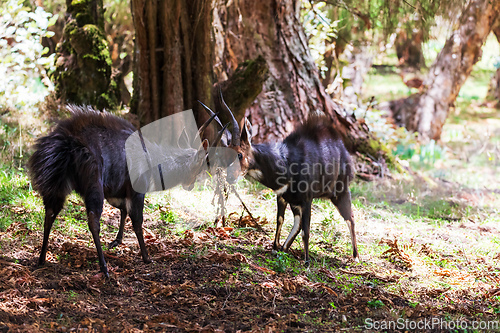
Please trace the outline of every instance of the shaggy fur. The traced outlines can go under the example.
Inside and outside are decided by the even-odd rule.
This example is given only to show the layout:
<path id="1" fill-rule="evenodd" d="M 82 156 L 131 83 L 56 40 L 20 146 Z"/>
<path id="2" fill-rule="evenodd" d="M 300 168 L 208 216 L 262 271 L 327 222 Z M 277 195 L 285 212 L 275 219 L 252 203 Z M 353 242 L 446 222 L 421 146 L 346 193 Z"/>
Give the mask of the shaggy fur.
<path id="1" fill-rule="evenodd" d="M 45 206 L 44 239 L 38 265 L 44 265 L 51 226 L 63 206 L 66 198 L 74 189 L 84 199 L 88 217 L 88 223 L 97 249 L 101 271 L 108 275 L 99 237 L 100 223 L 104 197 L 111 204 L 121 210 L 120 230 L 115 241 L 110 246 L 121 244 L 124 224 L 128 213 L 131 218 L 134 230 L 138 239 L 144 262 L 150 261 L 144 242 L 142 229 L 143 217 L 144 194 L 135 192 L 130 182 L 125 154 L 125 140 L 136 130 L 129 122 L 106 112 L 98 112 L 89 107 L 68 106 L 72 114 L 70 118 L 60 121 L 50 133 L 36 141 L 35 150 L 28 163 L 29 171 L 34 188 L 41 194 Z"/>

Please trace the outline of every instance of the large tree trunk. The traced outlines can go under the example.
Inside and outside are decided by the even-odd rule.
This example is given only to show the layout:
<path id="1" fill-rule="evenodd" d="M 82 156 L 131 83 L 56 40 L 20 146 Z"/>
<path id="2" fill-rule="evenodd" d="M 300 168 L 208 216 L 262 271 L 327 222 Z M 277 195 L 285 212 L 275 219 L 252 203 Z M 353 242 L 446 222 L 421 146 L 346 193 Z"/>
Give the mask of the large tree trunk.
<path id="1" fill-rule="evenodd" d="M 241 0 L 229 1 L 227 7 L 224 1 L 219 0 L 216 6 L 219 10 L 214 13 L 215 26 L 220 23 L 221 28 L 216 30 L 216 72 L 220 80 L 224 80 L 228 72 L 230 76 L 239 63 L 247 59 L 254 59 L 261 54 L 266 59 L 269 70 L 269 77 L 264 84 L 263 91 L 245 113 L 237 115 L 240 120 L 245 114 L 253 124 L 254 141 L 269 141 L 281 139 L 292 131 L 296 124 L 304 120 L 310 113 L 324 112 L 332 118 L 338 131 L 343 135 L 347 146 L 353 151 L 357 150 L 379 156 L 386 153 L 380 151 L 380 146 L 370 134 L 366 125 L 346 116 L 344 110 L 330 98 L 320 80 L 318 71 L 310 54 L 305 34 L 299 19 L 301 0 L 282 0 L 268 1 Z"/>
<path id="2" fill-rule="evenodd" d="M 194 101 L 199 100 L 211 105 L 211 90 L 213 81 L 212 70 L 212 54 L 213 46 L 211 40 L 212 0 L 132 0 L 132 12 L 136 36 L 134 66 L 134 92 L 131 103 L 131 111 L 139 116 L 141 123 L 147 123 L 186 109 L 194 109 L 199 121 L 206 119 L 206 115 Z"/>
<path id="3" fill-rule="evenodd" d="M 462 14 L 459 20 L 459 27 L 452 34 L 432 66 L 424 83 L 425 91 L 401 100 L 390 102 L 390 108 L 397 123 L 405 126 L 412 131 L 418 131 L 424 139 L 439 140 L 442 128 L 449 113 L 449 109 L 453 106 L 460 89 L 472 70 L 473 65 L 480 59 L 482 46 L 500 12 L 500 1 L 482 0 L 472 0 Z"/>

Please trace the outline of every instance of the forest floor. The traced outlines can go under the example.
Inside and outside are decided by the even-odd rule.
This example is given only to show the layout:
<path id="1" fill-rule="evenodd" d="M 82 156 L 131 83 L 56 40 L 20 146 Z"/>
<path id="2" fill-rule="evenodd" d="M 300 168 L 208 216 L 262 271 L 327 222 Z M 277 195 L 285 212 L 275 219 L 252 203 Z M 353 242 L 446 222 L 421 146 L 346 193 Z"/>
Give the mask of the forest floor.
<path id="1" fill-rule="evenodd" d="M 422 214 L 421 219 L 398 212 L 401 201 L 392 201 L 379 204 L 354 202 L 362 263 L 351 260 L 347 228 L 338 218 L 320 220 L 325 208 L 319 201 L 315 205 L 312 250 L 313 262 L 309 270 L 303 266 L 301 245 L 298 241 L 290 254 L 271 252 L 273 223 L 267 223 L 265 216 L 259 219 L 265 232 L 249 227 L 253 220 L 233 214 L 227 228 L 204 226 L 193 229 L 189 222 L 200 221 L 197 217 L 189 216 L 189 207 L 179 208 L 190 195 L 174 190 L 170 193 L 169 206 L 148 202 L 145 226 L 146 242 L 154 263 L 144 264 L 140 257 L 136 240 L 129 225 L 123 245 L 105 252 L 111 279 L 106 279 L 99 273 L 95 249 L 86 226 L 84 212 L 76 198 L 71 198 L 69 207 L 61 216 L 51 235 L 47 264 L 38 270 L 34 267 L 40 248 L 42 232 L 40 227 L 30 228 L 24 220 L 14 221 L 1 235 L 0 280 L 0 332 L 102 332 L 175 331 L 210 332 L 264 331 L 271 332 L 315 331 L 373 331 L 377 328 L 387 332 L 414 329 L 431 332 L 446 331 L 450 328 L 481 328 L 476 331 L 494 331 L 500 309 L 498 229 L 493 220 L 485 224 L 472 213 L 468 217 L 439 222 Z M 119 223 L 119 212 L 106 204 L 101 239 L 107 244 L 113 239 Z M 260 194 L 244 194 L 243 199 L 253 210 L 266 209 L 273 201 L 268 191 Z M 498 216 L 491 214 L 485 219 L 494 218 L 498 224 Z M 196 191 L 194 195 L 205 195 L 204 191 Z M 23 206 L 15 214 L 23 215 Z"/>
<path id="2" fill-rule="evenodd" d="M 303 266 L 303 248 L 298 236 L 289 254 L 272 251 L 275 223 L 276 197 L 272 192 L 255 183 L 244 180 L 235 187 L 256 220 L 248 217 L 234 194 L 229 195 L 227 227 L 214 226 L 216 211 L 210 184 L 201 184 L 190 193 L 178 188 L 146 197 L 144 226 L 147 248 L 154 262 L 145 265 L 141 260 L 136 239 L 128 221 L 123 244 L 116 248 L 105 250 L 110 276 L 107 280 L 99 272 L 97 257 L 80 198 L 73 194 L 57 219 L 50 237 L 47 264 L 41 268 L 35 268 L 41 245 L 43 229 L 43 209 L 40 198 L 31 188 L 24 169 L 0 167 L 0 332 L 137 332 L 141 331 L 196 332 L 243 332 L 250 331 L 283 332 L 307 331 L 328 332 L 414 331 L 423 332 L 459 331 L 468 332 L 500 331 L 500 176 L 500 111 L 459 97 L 459 112 L 450 115 L 440 145 L 431 144 L 414 149 L 411 139 L 403 147 L 405 173 L 393 173 L 370 182 L 356 180 L 351 186 L 361 263 L 353 262 L 347 226 L 333 206 L 325 201 L 315 201 L 313 206 L 311 240 L 312 267 Z M 101 239 L 105 245 L 114 240 L 119 224 L 119 211 L 106 204 L 102 218 Z M 292 213 L 287 210 L 283 235 L 292 227 Z"/>

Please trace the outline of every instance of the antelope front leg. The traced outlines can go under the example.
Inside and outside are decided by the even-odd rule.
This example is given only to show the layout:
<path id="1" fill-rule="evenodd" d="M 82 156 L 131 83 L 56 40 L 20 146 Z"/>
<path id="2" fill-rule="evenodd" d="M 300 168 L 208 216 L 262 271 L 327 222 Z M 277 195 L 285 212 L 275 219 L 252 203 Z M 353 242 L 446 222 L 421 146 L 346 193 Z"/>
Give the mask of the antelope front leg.
<path id="1" fill-rule="evenodd" d="M 309 243 L 310 225 L 311 209 L 312 201 L 308 201 L 304 206 L 303 208 L 302 217 L 302 235 L 304 247 L 305 257 L 305 265 L 307 268 L 310 264 L 309 251 Z"/>
<path id="2" fill-rule="evenodd" d="M 277 222 L 276 233 L 273 245 L 273 250 L 277 250 L 276 251 L 280 249 L 280 235 L 282 227 L 284 220 L 285 211 L 287 206 L 287 202 L 280 196 L 278 196 L 277 199 Z"/>

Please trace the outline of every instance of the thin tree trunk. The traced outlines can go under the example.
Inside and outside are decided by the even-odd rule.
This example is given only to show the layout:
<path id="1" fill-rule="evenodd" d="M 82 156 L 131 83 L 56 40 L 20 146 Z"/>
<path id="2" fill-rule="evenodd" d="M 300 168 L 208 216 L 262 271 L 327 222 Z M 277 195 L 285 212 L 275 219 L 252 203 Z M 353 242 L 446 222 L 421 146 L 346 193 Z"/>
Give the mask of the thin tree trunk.
<path id="1" fill-rule="evenodd" d="M 355 106 L 361 105 L 361 98 L 364 79 L 372 65 L 372 56 L 370 53 L 369 48 L 363 45 L 350 48 L 345 51 L 347 58 L 348 64 L 342 68 L 343 90 L 342 94 L 340 98 L 342 101 Z"/>
<path id="2" fill-rule="evenodd" d="M 482 0 L 472 0 L 462 14 L 459 20 L 459 28 L 453 32 L 432 66 L 424 83 L 425 91 L 390 103 L 390 108 L 397 123 L 405 126 L 412 131 L 418 131 L 424 139 L 431 139 L 438 140 L 450 109 L 453 106 L 460 89 L 472 70 L 473 65 L 478 61 L 481 55 L 481 49 L 500 11 L 500 1 Z"/>
<path id="3" fill-rule="evenodd" d="M 486 99 L 488 100 L 495 101 L 495 106 L 500 109 L 500 66 L 499 66 L 496 71 L 491 78 L 489 87 Z M 500 18 L 498 18 L 495 22 L 494 26 L 492 30 L 496 37 L 498 42 L 500 43 Z"/>

